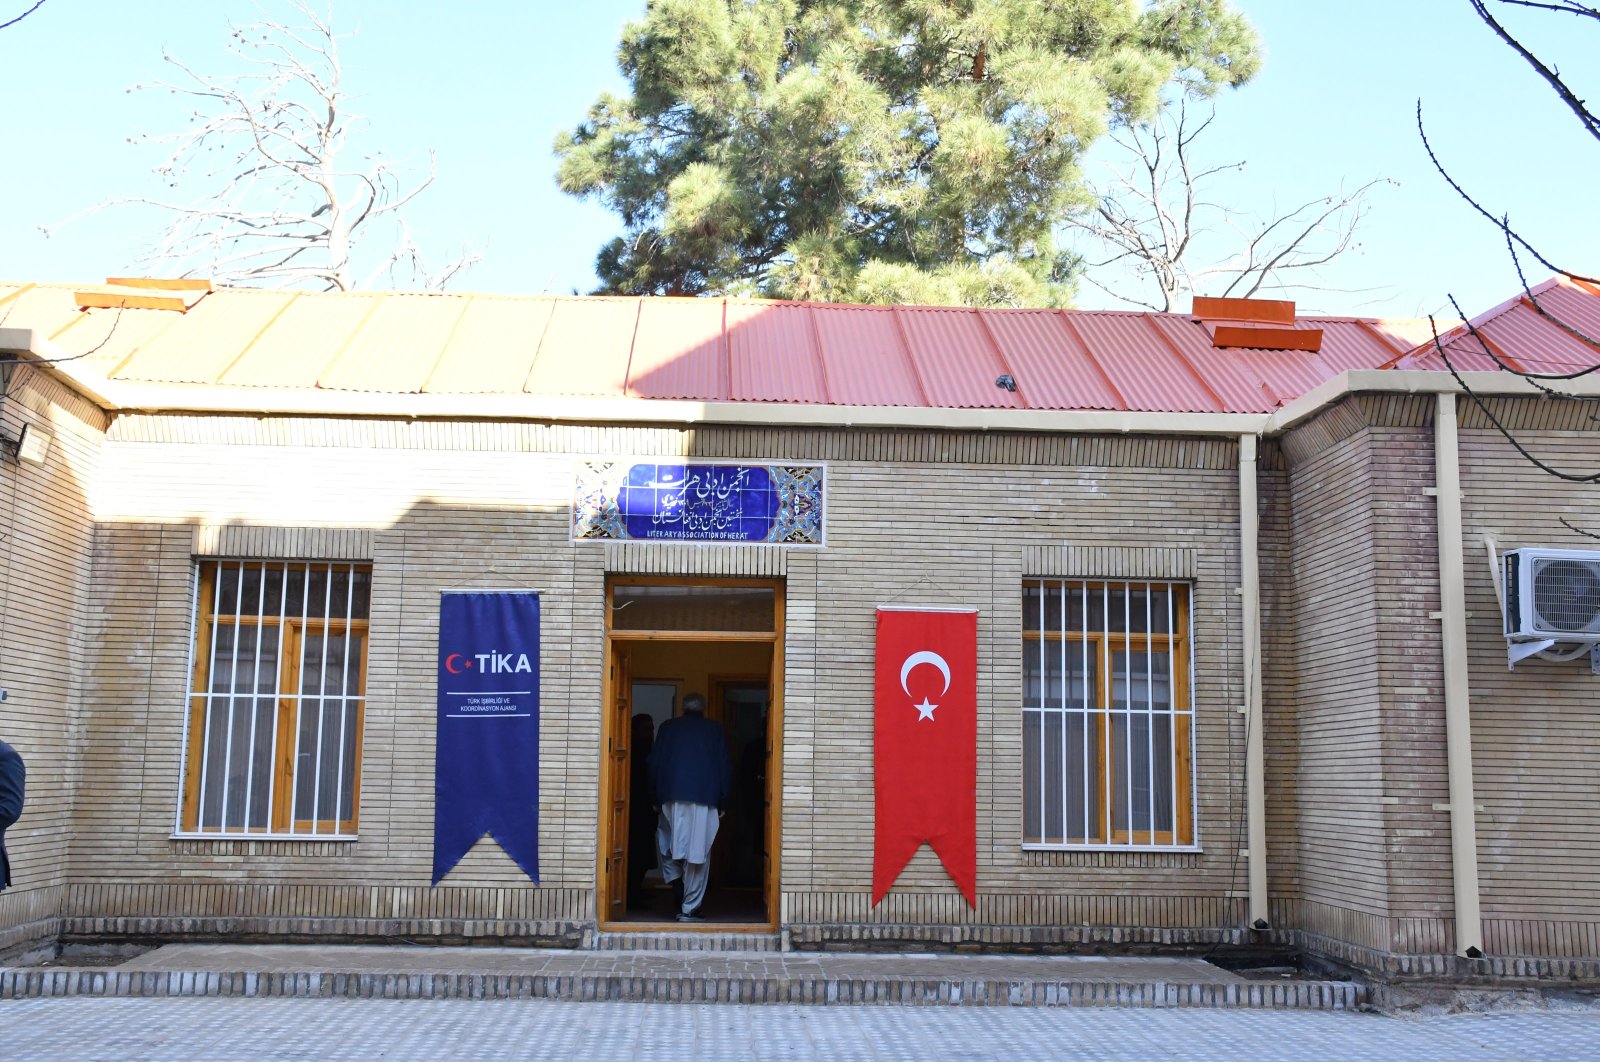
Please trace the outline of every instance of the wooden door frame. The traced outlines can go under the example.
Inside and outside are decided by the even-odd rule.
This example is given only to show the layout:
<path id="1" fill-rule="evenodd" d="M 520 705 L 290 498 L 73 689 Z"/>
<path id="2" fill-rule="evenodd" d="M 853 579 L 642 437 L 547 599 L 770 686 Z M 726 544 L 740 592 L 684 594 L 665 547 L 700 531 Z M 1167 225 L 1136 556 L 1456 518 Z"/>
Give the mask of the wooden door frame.
<path id="1" fill-rule="evenodd" d="M 602 802 L 599 809 L 598 852 L 600 875 L 597 879 L 596 908 L 597 923 L 610 922 L 613 903 L 613 889 L 618 884 L 610 879 L 614 848 L 611 830 L 616 820 L 616 810 L 612 805 L 615 794 L 612 782 L 619 778 L 627 779 L 631 773 L 631 673 L 627 675 L 630 725 L 620 740 L 627 742 L 623 751 L 629 758 L 627 771 L 616 770 L 614 743 L 619 739 L 611 725 L 617 706 L 614 700 L 619 694 L 613 675 L 620 671 L 632 669 L 622 667 L 624 658 L 613 652 L 608 644 L 603 670 L 603 682 L 606 698 L 602 705 L 602 733 L 606 735 L 601 746 L 601 784 Z M 623 837 L 622 851 L 623 867 L 623 890 L 622 913 L 626 915 L 626 881 L 627 837 Z M 629 821 L 625 813 L 621 820 Z M 622 785 L 632 784 L 623 780 Z"/>
<path id="2" fill-rule="evenodd" d="M 690 930 L 717 932 L 770 932 L 779 929 L 779 884 L 781 880 L 781 827 L 784 642 L 786 597 L 783 579 L 611 574 L 604 581 L 604 648 L 602 670 L 601 733 L 599 743 L 600 780 L 597 813 L 596 919 L 599 930 Z M 767 739 L 771 748 L 767 783 L 769 789 L 767 835 L 771 851 L 764 896 L 768 918 L 765 923 L 737 923 L 615 922 L 606 918 L 609 892 L 610 813 L 613 797 L 609 764 L 612 741 L 612 678 L 615 647 L 619 642 L 645 641 L 714 642 L 772 644 Z M 611 606 L 613 587 L 629 585 L 762 587 L 774 590 L 774 630 L 767 632 L 614 630 Z"/>

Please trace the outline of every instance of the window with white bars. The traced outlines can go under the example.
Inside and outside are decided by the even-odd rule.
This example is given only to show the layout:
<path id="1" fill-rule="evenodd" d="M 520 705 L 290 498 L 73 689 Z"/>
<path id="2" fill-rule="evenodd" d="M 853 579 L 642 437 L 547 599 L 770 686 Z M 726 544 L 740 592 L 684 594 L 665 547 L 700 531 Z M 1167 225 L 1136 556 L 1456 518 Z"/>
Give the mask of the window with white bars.
<path id="1" fill-rule="evenodd" d="M 1193 711 L 1189 693 L 1189 588 L 1185 583 L 1031 579 L 1023 583 L 1023 841 L 1030 848 L 1108 847 L 1169 848 L 1194 845 L 1192 774 Z"/>
<path id="2" fill-rule="evenodd" d="M 196 562 L 193 587 L 194 627 L 179 832 L 185 834 L 240 834 L 343 837 L 356 835 L 371 574 L 370 565 L 349 563 L 204 560 Z"/>

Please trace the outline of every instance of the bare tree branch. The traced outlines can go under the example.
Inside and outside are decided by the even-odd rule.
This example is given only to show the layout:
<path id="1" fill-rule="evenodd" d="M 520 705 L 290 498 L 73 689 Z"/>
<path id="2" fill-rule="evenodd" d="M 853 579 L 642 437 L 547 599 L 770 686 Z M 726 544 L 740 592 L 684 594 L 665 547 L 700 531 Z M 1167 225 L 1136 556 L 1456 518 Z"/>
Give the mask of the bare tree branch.
<path id="1" fill-rule="evenodd" d="M 1600 371 L 1600 338 L 1562 319 L 1546 307 L 1527 280 L 1522 259 L 1524 253 L 1559 276 L 1594 292 L 1597 279 L 1556 265 L 1512 226 L 1509 215 L 1492 213 L 1451 175 L 1427 137 L 1421 103 L 1418 99 L 1416 111 L 1419 137 L 1434 168 L 1461 200 L 1500 230 L 1523 293 L 1523 301 L 1541 318 L 1594 352 L 1592 363 L 1567 372 L 1538 372 L 1504 358 L 1470 320 L 1461 329 L 1498 368 L 1527 381 L 1548 400 L 1592 404 L 1600 402 L 1600 396 L 1573 394 L 1557 385 L 1588 377 Z M 1600 142 L 1600 119 L 1562 78 L 1558 70 L 1531 51 L 1491 14 L 1486 0 L 1469 0 L 1476 15 L 1505 45 L 1513 50 L 1555 91 L 1562 104 L 1577 116 L 1587 136 Z M 1494 412 L 1461 375 L 1435 327 L 1432 344 L 1459 387 L 1500 434 L 1530 464 L 1552 477 L 1574 483 L 1600 483 L 1600 472 L 1558 468 L 1536 455 Z M 1600 7 L 1568 0 L 1498 0 L 1502 4 L 1554 14 L 1569 14 L 1600 24 Z M 1596 538 L 1600 536 L 1576 527 L 1563 518 L 1560 523 L 1577 533 Z M 1451 303 L 1459 315 L 1461 309 L 1452 296 Z"/>
<path id="2" fill-rule="evenodd" d="M 1525 460 L 1549 475 L 1569 482 L 1586 483 L 1600 483 L 1600 472 L 1571 472 L 1552 466 L 1535 455 L 1493 411 L 1479 394 L 1469 386 L 1451 360 L 1431 314 L 1429 318 L 1434 347 L 1456 383 L 1484 416 Z M 1499 364 L 1504 365 L 1471 322 L 1467 321 L 1464 328 L 1478 343 L 1482 350 Z M 1450 301 L 1457 314 L 1461 316 L 1461 309 L 1452 295 Z"/>
<path id="3" fill-rule="evenodd" d="M 1163 311 L 1174 310 L 1181 297 L 1211 283 L 1224 294 L 1253 295 L 1262 290 L 1323 290 L 1319 284 L 1284 279 L 1291 272 L 1314 270 L 1354 247 L 1354 232 L 1367 211 L 1367 195 L 1379 185 L 1398 183 L 1384 177 L 1368 181 L 1352 191 L 1315 199 L 1266 220 L 1248 216 L 1204 195 L 1214 178 L 1243 169 L 1244 162 L 1197 166 L 1194 144 L 1215 119 L 1214 109 L 1196 124 L 1182 99 L 1164 107 L 1150 123 L 1131 127 L 1110 137 L 1129 156 L 1126 165 L 1099 191 L 1095 204 L 1068 221 L 1088 239 L 1092 251 L 1079 254 L 1085 281 L 1127 303 Z M 1197 266 L 1193 259 L 1220 239 L 1213 230 L 1221 224 L 1238 234 L 1220 260 Z M 1121 285 L 1108 275 L 1113 267 L 1133 278 L 1133 286 Z M 1155 288 L 1153 296 L 1129 294 L 1137 288 Z"/>
<path id="4" fill-rule="evenodd" d="M 20 22 L 39 9 L 46 0 L 37 0 L 30 8 L 18 15 L 3 23 L 0 23 L 0 29 L 5 29 Z"/>
<path id="5" fill-rule="evenodd" d="M 1600 120 L 1570 88 L 1555 69 L 1547 65 L 1516 38 L 1491 14 L 1484 0 L 1468 0 L 1481 20 L 1509 47 L 1513 50 L 1550 85 L 1567 108 L 1573 112 L 1590 136 L 1600 139 Z M 1576 3 L 1541 3 L 1528 0 L 1500 0 L 1504 3 L 1552 11 L 1559 11 L 1600 21 L 1600 10 Z"/>
<path id="6" fill-rule="evenodd" d="M 83 214 L 115 205 L 145 205 L 167 212 L 171 222 L 137 264 L 153 272 L 208 276 L 218 283 L 317 287 L 344 291 L 376 283 L 403 263 L 410 263 L 412 279 L 438 288 L 480 258 L 468 253 L 434 271 L 427 268 L 400 212 L 436 179 L 436 162 L 430 150 L 426 176 L 408 184 L 391 160 L 369 153 L 357 167 L 346 162 L 363 119 L 347 112 L 338 34 L 334 32 L 331 4 L 320 13 L 304 0 L 292 5 L 302 25 L 271 19 L 232 29 L 229 50 L 248 72 L 224 76 L 204 74 L 172 55 L 163 56 L 184 78 L 134 87 L 163 89 L 194 102 L 188 129 L 137 138 L 135 142 L 164 145 L 168 152 L 154 170 L 173 190 L 206 184 L 210 190 L 193 200 L 130 196 L 107 200 Z M 356 276 L 358 250 L 387 237 L 392 246 L 362 281 Z"/>
<path id="7" fill-rule="evenodd" d="M 1582 529 L 1573 524 L 1564 517 L 1558 517 L 1559 522 L 1570 530 L 1580 535 L 1591 538 L 1600 539 L 1600 534 Z"/>
<path id="8" fill-rule="evenodd" d="M 1497 217 L 1483 206 L 1473 197 L 1451 176 L 1435 153 L 1426 135 L 1422 112 L 1422 102 L 1419 98 L 1416 108 L 1418 131 L 1430 161 L 1456 194 L 1480 214 L 1498 227 L 1508 238 L 1521 246 L 1541 264 L 1552 271 L 1577 279 L 1596 282 L 1596 278 L 1585 276 L 1557 265 L 1545 258 L 1535 247 L 1513 231 L 1506 216 Z"/>

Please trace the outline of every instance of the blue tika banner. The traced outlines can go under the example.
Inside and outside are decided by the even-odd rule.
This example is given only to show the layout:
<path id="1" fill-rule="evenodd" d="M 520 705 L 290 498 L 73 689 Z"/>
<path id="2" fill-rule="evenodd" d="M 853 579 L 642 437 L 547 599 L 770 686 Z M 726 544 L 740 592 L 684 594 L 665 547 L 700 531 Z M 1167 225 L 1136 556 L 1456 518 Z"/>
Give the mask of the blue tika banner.
<path id="1" fill-rule="evenodd" d="M 539 596 L 531 591 L 510 592 L 443 592 L 440 607 L 433 884 L 437 884 L 487 832 L 534 882 L 538 883 Z"/>

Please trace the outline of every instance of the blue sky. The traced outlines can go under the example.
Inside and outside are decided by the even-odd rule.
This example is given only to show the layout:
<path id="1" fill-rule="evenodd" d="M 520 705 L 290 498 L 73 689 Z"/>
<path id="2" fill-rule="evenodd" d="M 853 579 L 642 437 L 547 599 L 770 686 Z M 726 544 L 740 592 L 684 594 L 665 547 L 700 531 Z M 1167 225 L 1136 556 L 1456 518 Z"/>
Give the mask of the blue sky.
<path id="1" fill-rule="evenodd" d="M 1254 83 L 1221 97 L 1205 151 L 1215 161 L 1247 160 L 1246 172 L 1218 196 L 1262 213 L 1384 175 L 1401 183 L 1375 192 L 1359 248 L 1322 277 L 1334 290 L 1299 297 L 1303 311 L 1402 316 L 1449 312 L 1448 293 L 1474 314 L 1517 293 L 1517 282 L 1498 232 L 1457 200 L 1428 164 L 1415 130 L 1414 103 L 1422 97 L 1434 143 L 1457 175 L 1485 202 L 1505 211 L 1556 261 L 1591 273 L 1600 217 L 1592 170 L 1600 150 L 1539 81 L 1476 20 L 1465 0 L 1236 0 L 1264 36 L 1268 62 Z M 482 252 L 483 261 L 453 285 L 457 289 L 512 293 L 588 291 L 595 251 L 618 227 L 606 211 L 557 192 L 551 146 L 558 132 L 576 123 L 599 92 L 624 87 L 613 58 L 620 27 L 642 11 L 644 0 L 597 0 L 571 5 L 464 0 L 449 5 L 409 0 L 337 0 L 336 26 L 356 35 L 341 45 L 356 110 L 369 118 L 364 145 L 424 166 L 429 147 L 438 153 L 438 178 L 407 213 L 418 242 L 436 259 L 465 246 Z M 45 236 L 38 231 L 116 195 L 156 193 L 157 148 L 130 146 L 129 137 L 181 128 L 185 111 L 172 96 L 128 87 L 164 77 L 163 49 L 204 71 L 225 72 L 228 24 L 253 21 L 258 8 L 240 0 L 48 0 L 32 17 L 0 33 L 0 86 L 7 165 L 0 167 L 0 279 L 89 282 L 123 272 L 163 226 L 160 214 L 141 207 L 118 207 L 73 221 Z M 1539 28 L 1529 35 L 1596 99 L 1594 56 L 1599 39 L 1575 19 L 1512 19 Z M 26 7 L 32 0 L 0 0 L 0 22 Z M 1080 306 L 1113 305 L 1085 289 Z M 1530 282 L 1547 272 L 1532 264 Z"/>

